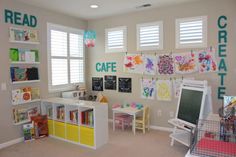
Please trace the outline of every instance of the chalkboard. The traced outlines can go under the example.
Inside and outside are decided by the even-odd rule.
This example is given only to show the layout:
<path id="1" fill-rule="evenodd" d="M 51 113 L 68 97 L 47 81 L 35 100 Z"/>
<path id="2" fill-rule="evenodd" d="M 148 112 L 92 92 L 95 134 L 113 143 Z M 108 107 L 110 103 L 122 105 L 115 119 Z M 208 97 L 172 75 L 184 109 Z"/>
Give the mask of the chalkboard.
<path id="1" fill-rule="evenodd" d="M 103 78 L 101 77 L 92 77 L 92 90 L 95 91 L 103 91 Z"/>
<path id="2" fill-rule="evenodd" d="M 117 83 L 116 78 L 116 76 L 106 75 L 105 78 L 105 89 L 110 90 L 116 90 Z"/>
<path id="3" fill-rule="evenodd" d="M 119 92 L 130 93 L 132 92 L 132 82 L 131 78 L 120 78 L 118 79 L 119 81 Z"/>
<path id="4" fill-rule="evenodd" d="M 182 88 L 182 90 L 179 103 L 178 113 L 177 118 L 181 120 L 185 121 L 192 124 L 196 124 L 200 114 L 202 102 L 203 96 L 203 91 L 194 90 L 190 89 L 186 89 Z"/>

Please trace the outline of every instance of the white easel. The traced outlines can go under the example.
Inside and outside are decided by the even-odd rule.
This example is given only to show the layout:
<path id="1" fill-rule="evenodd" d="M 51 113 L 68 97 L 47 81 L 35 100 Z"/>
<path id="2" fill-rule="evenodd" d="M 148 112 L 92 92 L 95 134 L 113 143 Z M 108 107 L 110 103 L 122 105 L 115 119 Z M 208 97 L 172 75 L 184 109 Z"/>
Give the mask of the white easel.
<path id="1" fill-rule="evenodd" d="M 207 81 L 187 80 L 183 80 L 183 82 L 181 86 L 181 89 L 180 96 L 182 92 L 182 89 L 196 90 L 203 91 L 203 94 L 201 103 L 201 107 L 199 117 L 199 119 L 202 119 L 207 118 L 207 117 L 212 111 L 211 89 L 211 88 L 207 86 Z M 189 147 L 190 145 L 191 132 L 195 126 L 195 125 L 192 124 L 182 120 L 178 119 L 178 112 L 180 104 L 180 101 L 181 97 L 179 97 L 177 109 L 176 116 L 174 119 L 170 119 L 168 122 L 173 125 L 174 125 L 174 129 L 172 134 L 170 135 L 171 141 L 171 146 L 175 145 L 174 144 L 174 141 L 177 141 Z"/>

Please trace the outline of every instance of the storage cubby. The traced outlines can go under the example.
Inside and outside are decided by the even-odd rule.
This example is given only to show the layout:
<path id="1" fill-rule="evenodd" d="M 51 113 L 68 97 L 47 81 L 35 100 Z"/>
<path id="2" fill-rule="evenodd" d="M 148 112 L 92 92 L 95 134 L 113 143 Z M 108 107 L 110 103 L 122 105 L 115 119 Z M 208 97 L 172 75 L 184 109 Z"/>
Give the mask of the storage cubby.
<path id="1" fill-rule="evenodd" d="M 107 143 L 108 141 L 108 108 L 107 104 L 96 102 L 79 100 L 60 98 L 50 98 L 42 100 L 41 105 L 42 114 L 46 114 L 50 117 L 48 121 L 49 134 L 51 138 L 52 137 L 77 144 L 95 149 Z M 49 116 L 48 108 L 53 108 L 52 114 L 54 115 Z M 57 113 L 65 113 L 61 116 Z M 74 114 L 73 116 L 70 114 Z"/>

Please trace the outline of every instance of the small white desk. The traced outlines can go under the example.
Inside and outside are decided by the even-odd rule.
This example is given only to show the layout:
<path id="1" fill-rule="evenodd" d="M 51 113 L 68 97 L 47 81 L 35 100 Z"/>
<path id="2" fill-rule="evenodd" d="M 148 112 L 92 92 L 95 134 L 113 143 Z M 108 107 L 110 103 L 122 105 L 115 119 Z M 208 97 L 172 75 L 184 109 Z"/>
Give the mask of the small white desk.
<path id="1" fill-rule="evenodd" d="M 135 123 L 136 119 L 136 114 L 142 111 L 144 109 L 140 109 L 129 107 L 125 107 L 123 108 L 120 107 L 112 109 L 113 111 L 113 131 L 115 131 L 115 114 L 118 113 L 123 113 L 128 114 L 133 116 L 133 120 L 132 129 L 135 136 L 136 129 L 135 131 L 135 127 L 136 121 Z"/>

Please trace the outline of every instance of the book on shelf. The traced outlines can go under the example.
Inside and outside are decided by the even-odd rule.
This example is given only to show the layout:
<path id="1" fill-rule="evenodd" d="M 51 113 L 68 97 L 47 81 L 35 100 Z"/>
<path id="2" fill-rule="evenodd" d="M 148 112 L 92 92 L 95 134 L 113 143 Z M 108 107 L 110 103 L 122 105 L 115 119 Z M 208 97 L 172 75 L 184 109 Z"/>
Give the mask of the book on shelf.
<path id="1" fill-rule="evenodd" d="M 39 88 L 26 87 L 22 87 L 24 88 L 16 89 L 12 90 L 12 104 L 15 105 L 28 102 L 35 100 L 40 99 L 40 95 Z"/>
<path id="2" fill-rule="evenodd" d="M 32 107 L 30 108 L 19 108 L 21 109 L 15 108 L 13 110 L 13 115 L 14 123 L 18 123 L 26 121 L 30 121 L 30 119 L 31 117 L 39 114 L 39 111 L 38 107 Z"/>
<path id="3" fill-rule="evenodd" d="M 9 57 L 12 62 L 21 62 L 30 63 L 39 62 L 39 54 L 38 50 L 32 49 L 31 51 L 30 49 L 10 48 L 9 53 Z"/>
<path id="4" fill-rule="evenodd" d="M 78 123 L 78 110 L 73 110 L 69 112 L 70 114 L 70 121 L 74 123 Z"/>
<path id="5" fill-rule="evenodd" d="M 10 41 L 23 42 L 39 42 L 38 35 L 38 31 L 36 30 L 31 30 L 19 28 L 10 28 Z"/>
<path id="6" fill-rule="evenodd" d="M 82 125 L 93 126 L 94 124 L 94 116 L 93 109 L 91 109 L 81 112 L 81 121 Z"/>
<path id="7" fill-rule="evenodd" d="M 59 106 L 56 108 L 57 118 L 59 120 L 64 120 L 65 116 L 65 107 L 63 106 Z"/>
<path id="8" fill-rule="evenodd" d="M 39 80 L 38 68 L 36 67 L 29 67 L 25 68 L 21 67 L 10 67 L 10 71 L 11 77 L 12 82 L 19 81 L 37 80 Z"/>

